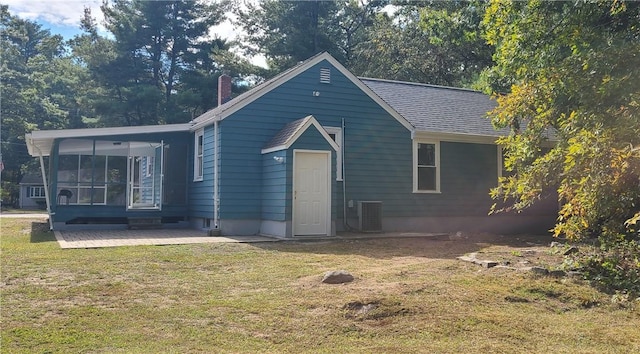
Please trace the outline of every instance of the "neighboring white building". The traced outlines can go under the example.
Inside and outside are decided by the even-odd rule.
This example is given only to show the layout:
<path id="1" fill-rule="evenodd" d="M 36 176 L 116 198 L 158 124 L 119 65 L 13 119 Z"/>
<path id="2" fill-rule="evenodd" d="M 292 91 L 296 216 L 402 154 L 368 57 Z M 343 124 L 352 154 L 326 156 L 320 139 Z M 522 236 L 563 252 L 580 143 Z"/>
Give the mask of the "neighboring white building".
<path id="1" fill-rule="evenodd" d="M 40 173 L 33 172 L 29 172 L 24 175 L 19 184 L 20 188 L 19 204 L 19 208 L 24 209 L 46 209 L 45 198 L 45 192 L 42 177 Z"/>

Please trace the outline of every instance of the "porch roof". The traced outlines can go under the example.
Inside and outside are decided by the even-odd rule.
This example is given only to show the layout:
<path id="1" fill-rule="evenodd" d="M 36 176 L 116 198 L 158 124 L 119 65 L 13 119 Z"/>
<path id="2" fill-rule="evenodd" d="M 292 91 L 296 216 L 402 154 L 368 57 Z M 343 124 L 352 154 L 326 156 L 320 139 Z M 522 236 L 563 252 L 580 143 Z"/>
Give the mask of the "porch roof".
<path id="1" fill-rule="evenodd" d="M 122 135 L 143 134 L 173 132 L 177 132 L 181 131 L 188 132 L 191 127 L 189 122 L 184 124 L 153 125 L 147 126 L 131 126 L 119 127 L 97 128 L 71 129 L 53 130 L 39 130 L 26 134 L 26 141 L 29 154 L 34 157 L 40 156 L 49 156 L 55 139 L 68 138 L 87 138 L 111 136 Z"/>
<path id="2" fill-rule="evenodd" d="M 264 154 L 276 151 L 289 149 L 294 142 L 310 127 L 314 126 L 327 142 L 335 151 L 340 150 L 338 146 L 331 138 L 325 130 L 312 115 L 306 117 L 289 123 L 267 143 L 261 152 Z"/>

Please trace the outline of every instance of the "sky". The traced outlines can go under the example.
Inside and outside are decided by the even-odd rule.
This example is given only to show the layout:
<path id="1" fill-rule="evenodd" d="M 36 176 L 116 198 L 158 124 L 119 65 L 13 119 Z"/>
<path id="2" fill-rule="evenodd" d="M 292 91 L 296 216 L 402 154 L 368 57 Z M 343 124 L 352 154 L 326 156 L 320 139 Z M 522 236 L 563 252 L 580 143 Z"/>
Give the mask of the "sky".
<path id="1" fill-rule="evenodd" d="M 105 36 L 106 32 L 102 24 L 104 18 L 100 8 L 102 0 L 2 0 L 2 4 L 8 5 L 10 13 L 23 19 L 27 19 L 41 24 L 44 29 L 49 29 L 52 34 L 60 34 L 66 39 L 70 39 L 75 35 L 80 33 L 80 21 L 83 16 L 85 7 L 90 8 L 92 14 L 99 26 L 99 33 Z M 227 21 L 217 26 L 213 30 L 219 37 L 231 40 L 236 38 L 238 34 L 231 22 Z M 266 67 L 266 61 L 264 57 L 256 57 L 250 59 L 254 64 Z"/>

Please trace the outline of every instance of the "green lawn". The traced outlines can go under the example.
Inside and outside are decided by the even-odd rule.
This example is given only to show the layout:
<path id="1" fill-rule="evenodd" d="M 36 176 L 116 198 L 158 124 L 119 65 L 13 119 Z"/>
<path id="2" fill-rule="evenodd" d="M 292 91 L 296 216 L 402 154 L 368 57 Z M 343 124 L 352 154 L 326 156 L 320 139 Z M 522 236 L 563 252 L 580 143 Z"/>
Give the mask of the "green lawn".
<path id="1" fill-rule="evenodd" d="M 533 245 L 532 239 L 504 239 L 500 242 L 438 241 L 419 239 L 389 239 L 299 243 L 233 244 L 213 244 L 61 250 L 42 221 L 19 219 L 0 219 L 2 255 L 1 343 L 2 353 L 85 353 L 229 352 L 426 353 L 515 353 L 623 353 L 640 352 L 640 304 L 620 305 L 578 280 L 534 276 L 503 269 L 486 269 L 454 259 L 470 251 L 518 256 L 536 246 L 546 260 L 545 247 Z M 346 269 L 356 276 L 355 282 L 336 286 L 319 283 L 324 271 Z"/>

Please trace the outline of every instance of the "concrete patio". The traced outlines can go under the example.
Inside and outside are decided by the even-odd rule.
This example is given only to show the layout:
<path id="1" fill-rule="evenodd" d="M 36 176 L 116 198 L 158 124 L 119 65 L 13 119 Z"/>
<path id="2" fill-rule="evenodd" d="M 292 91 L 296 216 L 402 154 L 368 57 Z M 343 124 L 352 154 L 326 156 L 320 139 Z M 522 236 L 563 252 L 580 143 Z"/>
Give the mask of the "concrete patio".
<path id="1" fill-rule="evenodd" d="M 147 245 L 171 245 L 186 244 L 209 243 L 243 243 L 272 242 L 279 241 L 278 239 L 261 236 L 220 236 L 214 237 L 208 236 L 205 231 L 185 229 L 156 229 L 152 230 L 85 230 L 63 231 L 54 231 L 55 236 L 61 248 L 65 249 L 74 248 L 94 248 L 128 246 Z"/>
<path id="2" fill-rule="evenodd" d="M 350 240 L 380 238 L 426 238 L 434 240 L 449 240 L 449 235 L 445 233 L 365 233 L 351 232 L 341 233 L 337 236 L 299 237 L 288 239 L 280 239 L 261 235 L 247 236 L 208 236 L 206 231 L 191 229 L 162 229 L 140 230 L 116 229 L 94 229 L 92 230 L 68 230 L 54 231 L 55 238 L 62 249 L 115 247 L 124 246 L 153 245 L 169 245 L 211 243 L 251 243 L 289 241 L 303 241 Z M 0 218 L 22 218 L 47 220 L 48 214 L 10 214 L 2 213 Z"/>

